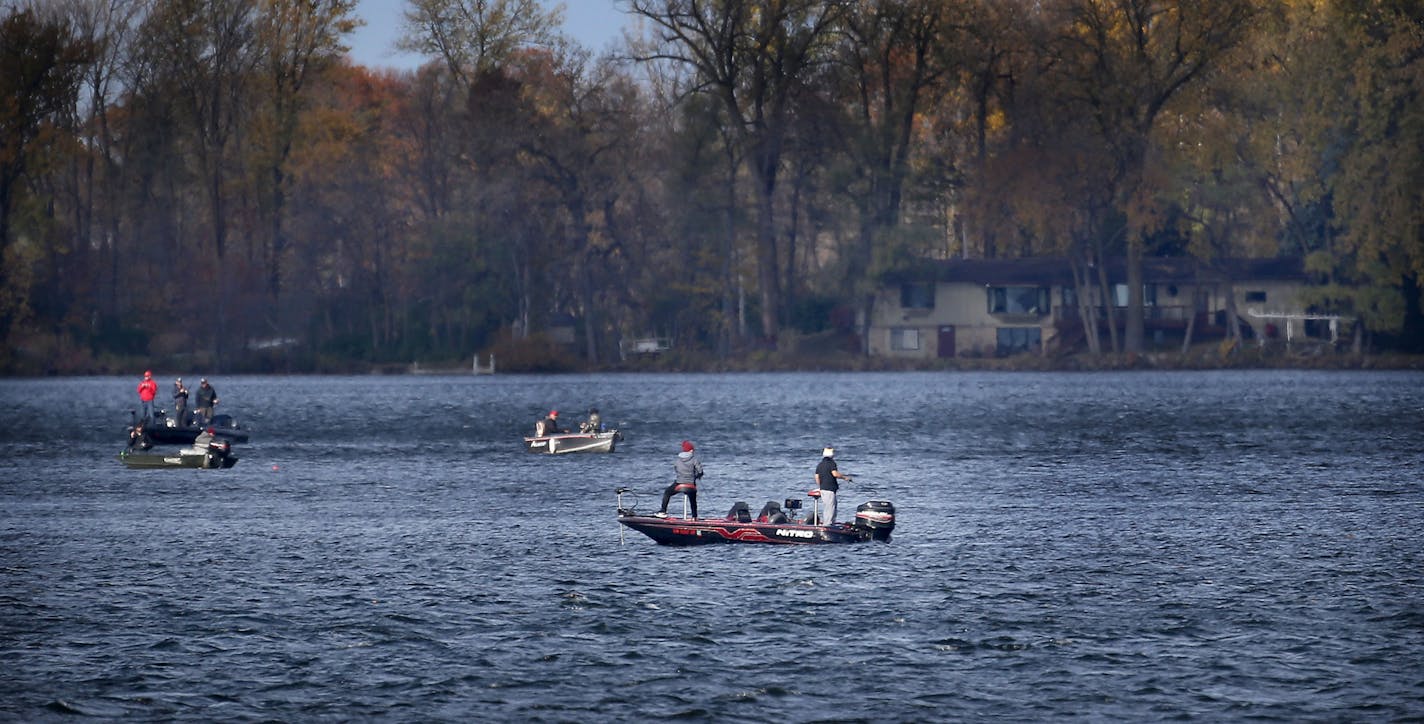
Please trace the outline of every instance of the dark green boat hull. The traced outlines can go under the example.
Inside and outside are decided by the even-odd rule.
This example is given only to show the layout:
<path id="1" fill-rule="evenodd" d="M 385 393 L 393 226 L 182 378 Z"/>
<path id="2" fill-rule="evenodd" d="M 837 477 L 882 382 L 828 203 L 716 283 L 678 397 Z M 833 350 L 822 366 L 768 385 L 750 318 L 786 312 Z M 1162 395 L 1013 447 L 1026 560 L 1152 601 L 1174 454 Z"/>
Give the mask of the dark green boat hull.
<path id="1" fill-rule="evenodd" d="M 239 459 L 234 455 L 221 456 L 212 453 L 202 454 L 159 453 L 149 452 L 135 452 L 126 450 L 118 455 L 118 459 L 129 468 L 189 468 L 202 469 L 231 468 Z"/>

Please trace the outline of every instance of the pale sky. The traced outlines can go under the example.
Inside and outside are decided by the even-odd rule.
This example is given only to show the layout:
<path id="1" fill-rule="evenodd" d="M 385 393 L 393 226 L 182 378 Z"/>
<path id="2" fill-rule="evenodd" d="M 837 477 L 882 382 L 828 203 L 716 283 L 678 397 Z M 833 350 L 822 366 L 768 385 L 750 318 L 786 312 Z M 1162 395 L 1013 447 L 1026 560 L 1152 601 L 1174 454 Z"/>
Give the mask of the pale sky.
<path id="1" fill-rule="evenodd" d="M 406 70 L 418 67 L 426 59 L 419 56 L 396 52 L 392 47 L 400 32 L 406 0 L 359 0 L 356 13 L 367 23 L 347 38 L 347 44 L 351 46 L 351 55 L 355 63 L 371 67 L 390 67 Z M 626 16 L 617 9 L 617 0 L 564 0 L 564 32 L 596 53 L 603 51 L 608 43 L 620 37 Z M 557 5 L 559 0 L 540 0 L 545 6 Z"/>

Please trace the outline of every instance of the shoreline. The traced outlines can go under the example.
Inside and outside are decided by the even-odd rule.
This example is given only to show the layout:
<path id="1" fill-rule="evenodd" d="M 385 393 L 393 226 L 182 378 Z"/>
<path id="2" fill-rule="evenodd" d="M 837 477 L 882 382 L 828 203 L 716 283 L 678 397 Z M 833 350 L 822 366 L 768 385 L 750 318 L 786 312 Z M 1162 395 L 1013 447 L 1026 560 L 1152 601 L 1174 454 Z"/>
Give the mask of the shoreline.
<path id="1" fill-rule="evenodd" d="M 772 372 L 885 372 L 889 371 L 970 372 L 995 371 L 1014 372 L 1191 371 L 1232 370 L 1383 370 L 1424 371 L 1424 355 L 1393 353 L 1355 355 L 1319 349 L 1306 352 L 1267 348 L 1245 348 L 1222 353 L 1215 344 L 1187 351 L 1099 354 L 1020 355 L 1000 358 L 904 359 L 862 356 L 843 352 L 814 355 L 761 351 L 720 359 L 708 355 L 674 352 L 599 365 L 583 365 L 567 359 L 540 360 L 538 364 L 502 365 L 496 373 L 474 371 L 468 364 L 418 362 L 398 363 L 331 362 L 309 366 L 257 365 L 223 365 L 207 374 L 348 375 L 459 375 L 518 374 L 535 375 L 649 373 L 713 374 Z M 80 366 L 76 369 L 25 370 L 3 375 L 11 379 L 41 377 L 70 377 L 132 374 L 135 369 L 184 366 L 161 360 L 127 359 Z"/>

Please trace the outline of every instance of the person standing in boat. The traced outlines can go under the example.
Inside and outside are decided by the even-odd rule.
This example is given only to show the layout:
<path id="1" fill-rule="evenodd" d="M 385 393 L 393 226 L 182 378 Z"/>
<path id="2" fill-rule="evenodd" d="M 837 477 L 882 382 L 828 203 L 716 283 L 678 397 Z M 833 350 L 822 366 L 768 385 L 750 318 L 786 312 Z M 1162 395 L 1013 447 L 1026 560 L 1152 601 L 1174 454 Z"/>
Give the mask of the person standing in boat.
<path id="1" fill-rule="evenodd" d="M 591 433 L 596 434 L 602 431 L 601 417 L 597 408 L 590 408 L 588 412 L 588 417 L 586 421 L 580 424 L 580 431 L 586 433 Z"/>
<path id="2" fill-rule="evenodd" d="M 186 412 L 189 395 L 189 391 L 183 383 L 182 378 L 177 378 L 174 383 L 172 396 L 174 408 L 174 424 L 180 427 L 186 426 Z"/>
<path id="3" fill-rule="evenodd" d="M 565 431 L 558 427 L 558 410 L 551 410 L 545 418 L 537 422 L 535 428 L 535 432 L 537 437 L 559 434 Z"/>
<path id="4" fill-rule="evenodd" d="M 219 402 L 215 389 L 211 386 L 206 378 L 202 378 L 200 382 L 200 388 L 197 394 L 196 414 L 200 418 L 199 423 L 205 425 L 211 421 L 215 407 Z"/>
<path id="5" fill-rule="evenodd" d="M 820 493 L 820 498 L 822 510 L 821 524 L 828 525 L 835 522 L 837 504 L 838 480 L 852 481 L 851 476 L 841 473 L 834 458 L 834 447 L 827 446 L 823 450 L 823 457 L 816 468 L 815 477 Z"/>
<path id="6" fill-rule="evenodd" d="M 141 405 L 140 421 L 146 423 L 152 419 L 155 398 L 158 390 L 156 382 L 152 379 L 152 371 L 145 371 L 142 379 L 137 388 L 137 392 Z"/>
<path id="7" fill-rule="evenodd" d="M 697 482 L 705 474 L 702 465 L 696 455 L 695 447 L 691 441 L 685 440 L 681 442 L 681 451 L 674 460 L 675 481 L 663 491 L 660 509 L 656 517 L 667 517 L 667 509 L 673 495 L 680 493 L 686 495 L 691 519 L 697 519 Z"/>

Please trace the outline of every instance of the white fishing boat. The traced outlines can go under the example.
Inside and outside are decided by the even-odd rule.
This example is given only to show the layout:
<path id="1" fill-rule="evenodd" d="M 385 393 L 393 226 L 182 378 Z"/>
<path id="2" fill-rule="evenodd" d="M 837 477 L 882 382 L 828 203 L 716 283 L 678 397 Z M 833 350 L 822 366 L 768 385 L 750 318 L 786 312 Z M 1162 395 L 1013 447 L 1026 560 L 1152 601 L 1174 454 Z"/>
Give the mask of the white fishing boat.
<path id="1" fill-rule="evenodd" d="M 598 432 L 572 432 L 523 438 L 527 452 L 551 454 L 582 453 L 610 453 L 614 451 L 618 442 L 622 441 L 623 437 L 617 429 Z"/>

